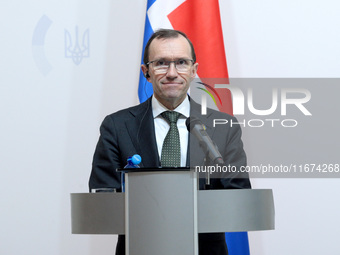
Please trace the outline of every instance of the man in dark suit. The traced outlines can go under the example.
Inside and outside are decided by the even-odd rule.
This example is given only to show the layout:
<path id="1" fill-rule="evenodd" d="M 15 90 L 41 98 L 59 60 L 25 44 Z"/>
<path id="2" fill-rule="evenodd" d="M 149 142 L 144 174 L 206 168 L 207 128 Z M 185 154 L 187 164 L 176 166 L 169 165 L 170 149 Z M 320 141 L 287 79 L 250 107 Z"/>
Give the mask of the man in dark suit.
<path id="1" fill-rule="evenodd" d="M 190 137 L 184 122 L 189 116 L 198 118 L 206 125 L 208 133 L 219 149 L 226 165 L 234 166 L 238 169 L 246 164 L 246 158 L 241 139 L 241 130 L 239 126 L 220 125 L 213 127 L 213 119 L 225 119 L 237 122 L 235 118 L 227 114 L 209 109 L 206 115 L 200 116 L 200 106 L 187 96 L 190 83 L 196 75 L 198 65 L 192 43 L 183 32 L 172 30 L 158 30 L 150 39 L 146 46 L 142 70 L 148 81 L 152 83 L 154 92 L 153 96 L 145 102 L 139 105 L 119 111 L 106 117 L 103 122 L 100 129 L 101 134 L 95 151 L 92 170 L 89 182 L 90 189 L 99 188 L 111 188 L 121 191 L 120 175 L 114 170 L 125 167 L 127 158 L 138 153 L 142 159 L 141 167 L 180 166 L 205 166 L 205 155 L 199 147 L 199 143 L 194 137 Z M 224 255 L 228 254 L 225 242 L 224 233 L 199 234 L 199 255 Z M 240 176 L 237 172 L 220 178 L 212 178 L 211 183 L 211 189 L 240 188 L 250 188 L 250 183 L 247 175 Z M 119 236 L 116 252 L 117 255 L 125 255 L 125 236 Z M 166 159 L 169 155 L 165 147 L 166 143 L 179 148 L 170 151 L 171 162 Z M 175 127 L 170 124 L 174 121 L 168 116 L 176 113 Z M 204 180 L 200 181 L 200 189 L 204 188 Z M 177 138 L 179 143 L 173 143 Z"/>

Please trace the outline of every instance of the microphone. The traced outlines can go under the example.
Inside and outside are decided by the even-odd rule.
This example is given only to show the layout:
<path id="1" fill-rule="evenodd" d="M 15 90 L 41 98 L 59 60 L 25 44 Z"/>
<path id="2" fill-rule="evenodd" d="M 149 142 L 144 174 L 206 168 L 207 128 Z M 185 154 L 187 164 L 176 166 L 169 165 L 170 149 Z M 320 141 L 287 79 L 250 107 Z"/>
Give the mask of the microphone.
<path id="1" fill-rule="evenodd" d="M 200 146 L 203 150 L 206 155 L 208 155 L 210 160 L 215 164 L 224 164 L 222 157 L 215 144 L 211 139 L 208 134 L 207 134 L 205 125 L 198 119 L 194 117 L 188 117 L 186 121 L 186 125 L 189 132 L 193 134 L 198 139 Z"/>

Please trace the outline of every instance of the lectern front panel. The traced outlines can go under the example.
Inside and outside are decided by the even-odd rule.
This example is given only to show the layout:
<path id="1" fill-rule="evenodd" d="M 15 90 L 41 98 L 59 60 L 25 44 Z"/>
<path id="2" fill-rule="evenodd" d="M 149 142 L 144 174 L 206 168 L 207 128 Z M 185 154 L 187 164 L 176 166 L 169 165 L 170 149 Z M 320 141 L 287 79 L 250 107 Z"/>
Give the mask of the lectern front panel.
<path id="1" fill-rule="evenodd" d="M 176 254 L 187 255 L 193 255 L 198 254 L 197 249 L 197 182 L 195 178 L 196 173 L 188 171 L 180 171 L 158 172 L 146 172 L 140 173 L 136 172 L 126 173 L 126 195 L 125 199 L 126 221 L 126 255 L 148 255 L 153 254 L 172 255 Z"/>

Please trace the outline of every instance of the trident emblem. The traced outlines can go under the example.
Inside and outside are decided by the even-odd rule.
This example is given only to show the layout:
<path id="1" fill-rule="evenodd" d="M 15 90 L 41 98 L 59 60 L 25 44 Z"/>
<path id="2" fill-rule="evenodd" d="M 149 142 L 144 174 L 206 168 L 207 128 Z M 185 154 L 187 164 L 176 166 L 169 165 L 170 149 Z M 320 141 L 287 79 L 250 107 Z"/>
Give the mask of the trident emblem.
<path id="1" fill-rule="evenodd" d="M 78 65 L 82 62 L 83 58 L 88 58 L 89 56 L 89 29 L 88 29 L 84 32 L 80 43 L 79 41 L 78 28 L 76 25 L 75 32 L 75 40 L 73 44 L 72 39 L 70 32 L 65 29 L 65 57 L 68 58 L 72 58 L 73 62 L 77 65 Z"/>

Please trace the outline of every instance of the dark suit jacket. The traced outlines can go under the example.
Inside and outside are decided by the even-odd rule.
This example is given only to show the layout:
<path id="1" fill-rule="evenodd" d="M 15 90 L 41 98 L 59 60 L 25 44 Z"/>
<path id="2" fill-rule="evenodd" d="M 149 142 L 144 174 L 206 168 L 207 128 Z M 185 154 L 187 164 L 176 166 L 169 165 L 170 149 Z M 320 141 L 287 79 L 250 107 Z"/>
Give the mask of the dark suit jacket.
<path id="1" fill-rule="evenodd" d="M 123 168 L 126 164 L 127 158 L 135 154 L 139 154 L 142 159 L 141 167 L 160 167 L 160 161 L 156 143 L 154 122 L 150 97 L 146 102 L 139 105 L 113 113 L 105 118 L 100 128 L 100 136 L 94 156 L 92 170 L 89 182 L 89 188 L 114 188 L 118 191 L 121 191 L 120 176 L 116 171 L 117 168 Z M 219 149 L 226 165 L 238 167 L 246 165 L 246 157 L 241 139 L 241 130 L 238 124 L 230 126 L 230 121 L 237 122 L 235 118 L 227 114 L 208 109 L 207 114 L 203 116 L 200 114 L 201 110 L 200 106 L 190 98 L 190 115 L 200 119 L 205 125 L 208 133 Z M 227 254 L 225 245 L 224 234 L 220 233 L 212 234 L 200 234 L 199 239 L 199 246 L 200 255 L 204 254 L 211 255 L 223 255 Z M 234 173 L 217 178 L 211 180 L 211 189 L 221 189 L 250 188 L 249 175 Z M 187 162 L 187 166 L 205 166 L 204 160 L 205 156 L 196 138 L 190 135 Z M 118 242 L 116 254 L 124 255 L 124 237 L 120 236 Z M 228 121 L 228 125 L 219 125 L 213 127 L 213 119 L 223 119 Z M 200 181 L 200 190 L 204 185 L 204 180 Z"/>

